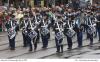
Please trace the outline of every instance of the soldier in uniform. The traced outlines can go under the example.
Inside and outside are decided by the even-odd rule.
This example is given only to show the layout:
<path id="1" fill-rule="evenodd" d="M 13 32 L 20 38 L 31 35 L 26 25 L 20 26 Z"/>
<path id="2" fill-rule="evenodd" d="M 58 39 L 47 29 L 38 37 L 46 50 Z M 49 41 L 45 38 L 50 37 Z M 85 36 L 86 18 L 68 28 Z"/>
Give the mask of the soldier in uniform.
<path id="1" fill-rule="evenodd" d="M 15 28 L 16 30 L 15 20 L 15 16 L 13 15 L 12 14 L 7 24 L 6 25 L 7 28 L 8 26 L 7 30 L 8 34 L 9 44 L 10 50 L 15 50 L 15 41 L 16 33 Z"/>
<path id="2" fill-rule="evenodd" d="M 96 17 L 97 20 L 96 25 L 98 31 L 99 39 L 98 41 L 100 42 L 100 11 L 98 11 Z"/>
<path id="3" fill-rule="evenodd" d="M 37 34 L 37 36 L 33 38 L 34 50 L 35 51 L 36 51 L 38 42 L 40 42 L 39 38 L 40 40 L 40 24 L 41 20 L 38 14 L 37 16 L 35 15 L 33 15 L 34 19 L 32 20 L 35 22 L 32 23 L 34 30 Z"/>
<path id="4" fill-rule="evenodd" d="M 66 24 L 64 26 L 64 34 L 67 38 L 68 48 L 70 51 L 72 48 L 72 43 L 73 45 L 72 40 L 72 38 L 75 33 L 73 29 L 73 22 L 71 18 L 71 16 L 69 16 L 67 21 L 65 22 Z"/>
<path id="5" fill-rule="evenodd" d="M 95 30 L 94 24 L 91 16 L 92 15 L 91 12 L 88 12 L 87 15 L 87 24 L 86 22 L 88 36 L 90 40 L 90 46 L 94 45 L 93 44 L 93 34 Z"/>
<path id="6" fill-rule="evenodd" d="M 37 44 L 38 42 L 36 41 L 39 41 L 38 38 L 39 35 L 37 34 L 39 34 L 38 29 L 39 22 L 37 21 L 36 16 L 34 20 L 32 16 L 33 15 L 29 16 L 28 21 L 29 22 L 28 25 L 27 33 L 28 33 L 27 39 L 28 41 L 27 40 L 29 47 L 29 51 L 32 51 L 33 49 L 32 44 L 32 40 L 33 42 L 34 46 L 34 50 L 35 52 L 37 48 Z M 34 21 L 33 23 L 31 22 Z"/>
<path id="7" fill-rule="evenodd" d="M 40 25 L 41 27 L 41 35 L 43 46 L 42 48 L 47 48 L 48 47 L 48 43 L 49 35 L 48 37 L 49 32 L 50 32 L 48 28 L 49 27 L 48 24 L 49 26 L 47 19 L 47 15 L 45 15 L 42 20 Z"/>
<path id="8" fill-rule="evenodd" d="M 34 30 L 33 25 L 31 20 L 33 19 L 29 17 L 31 16 L 28 16 L 28 20 L 27 31 L 27 43 L 29 47 L 29 51 L 33 51 L 33 49 L 32 42 L 35 37 L 37 34 Z M 36 45 L 34 41 L 34 45 L 38 46 L 37 45 L 37 42 Z M 35 47 L 34 46 L 34 48 L 35 48 Z"/>
<path id="9" fill-rule="evenodd" d="M 83 47 L 82 46 L 83 34 L 82 32 L 83 28 L 83 24 L 80 18 L 82 18 L 80 16 L 80 12 L 75 14 L 74 25 L 74 29 L 77 34 L 78 47 L 79 48 Z"/>
<path id="10" fill-rule="evenodd" d="M 35 25 L 37 25 L 37 31 L 36 29 L 37 35 L 37 41 L 39 44 L 40 40 L 40 32 L 41 26 L 42 16 L 39 12 L 37 15 L 36 13 L 36 19 L 33 21 L 35 21 Z"/>
<path id="11" fill-rule="evenodd" d="M 55 36 L 55 40 L 57 51 L 55 52 L 61 53 L 59 52 L 63 53 L 63 43 L 62 45 L 63 37 L 63 23 L 61 17 L 62 16 L 58 16 L 59 19 L 55 18 L 55 22 L 56 21 L 54 25 Z"/>
<path id="12" fill-rule="evenodd" d="M 47 19 L 48 23 L 47 21 L 48 25 L 48 29 L 50 32 L 51 24 L 51 19 L 48 15 L 47 17 Z M 48 38 L 50 41 L 50 33 L 49 31 L 48 36 L 49 36 Z"/>
<path id="13" fill-rule="evenodd" d="M 86 12 L 84 12 L 84 22 L 85 26 L 84 24 L 84 29 L 87 35 L 87 40 L 89 37 L 87 32 L 87 28 L 89 27 L 86 26 L 88 18 L 88 16 Z"/>
<path id="14" fill-rule="evenodd" d="M 28 24 L 28 16 L 26 15 L 24 15 L 23 21 L 22 26 L 23 24 L 22 36 L 23 34 L 23 47 L 27 47 L 28 46 L 27 41 L 27 30 L 28 26 L 27 28 Z"/>
<path id="15" fill-rule="evenodd" d="M 31 34 L 31 30 L 32 32 L 30 25 L 28 25 L 27 34 L 28 32 L 27 39 L 27 43 L 29 47 L 29 51 L 33 51 L 32 42 L 31 43 L 32 40 L 30 36 Z"/>

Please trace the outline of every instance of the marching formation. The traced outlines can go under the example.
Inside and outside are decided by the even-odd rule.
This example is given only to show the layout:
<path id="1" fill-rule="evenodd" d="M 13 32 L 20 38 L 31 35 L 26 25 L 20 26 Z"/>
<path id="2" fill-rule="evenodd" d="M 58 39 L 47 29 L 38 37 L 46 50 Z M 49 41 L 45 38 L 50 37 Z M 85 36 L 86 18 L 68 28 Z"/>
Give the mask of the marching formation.
<path id="1" fill-rule="evenodd" d="M 82 9 L 74 9 L 69 7 L 61 6 L 55 6 L 57 7 L 49 8 L 30 8 L 24 9 L 26 8 L 20 9 L 19 7 L 19 10 L 11 9 L 11 11 L 8 11 L 7 15 L 9 16 L 4 19 L 7 20 L 6 25 L 5 25 L 7 29 L 9 42 L 9 46 L 11 50 L 15 50 L 15 39 L 18 33 L 18 31 L 22 29 L 23 43 L 23 47 L 29 47 L 29 51 L 36 51 L 38 46 L 39 41 L 40 43 L 40 37 L 42 40 L 42 48 L 45 49 L 48 47 L 48 42 L 50 38 L 51 37 L 50 32 L 54 32 L 55 34 L 55 43 L 57 50 L 56 52 L 61 53 L 59 52 L 63 53 L 63 46 L 62 42 L 66 42 L 62 40 L 64 39 L 64 37 L 68 39 L 66 40 L 68 44 L 68 50 L 71 50 L 73 46 L 73 37 L 77 36 L 77 38 L 78 48 L 82 48 L 83 44 L 83 34 L 85 33 L 87 34 L 87 38 L 90 39 L 90 45 L 92 48 L 93 42 L 93 38 L 97 36 L 97 32 L 99 36 L 99 42 L 100 40 L 100 8 L 93 8 L 92 6 L 88 8 Z M 15 11 L 19 11 L 16 13 L 18 13 L 20 14 L 19 19 L 17 16 L 19 15 L 15 13 L 17 12 Z M 34 49 L 33 47 L 34 44 Z"/>

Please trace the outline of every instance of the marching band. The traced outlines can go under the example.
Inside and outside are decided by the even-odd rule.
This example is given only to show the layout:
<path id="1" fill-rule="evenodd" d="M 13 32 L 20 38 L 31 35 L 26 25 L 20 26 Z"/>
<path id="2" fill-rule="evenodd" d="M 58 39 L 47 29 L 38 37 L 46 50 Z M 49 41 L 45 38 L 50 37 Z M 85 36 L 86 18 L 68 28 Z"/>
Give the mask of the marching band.
<path id="1" fill-rule="evenodd" d="M 78 48 L 82 48 L 83 44 L 83 35 L 84 37 L 83 32 L 85 31 L 87 35 L 87 36 L 90 40 L 90 46 L 94 45 L 93 44 L 94 33 L 95 35 L 97 29 L 98 32 L 99 38 L 99 42 L 100 40 L 100 11 L 98 12 L 93 11 L 90 9 L 86 9 L 82 10 L 80 9 L 76 9 L 68 8 L 68 7 L 64 9 L 64 8 L 55 7 L 55 9 L 49 8 L 41 9 L 35 8 L 37 9 L 30 9 L 30 8 L 25 10 L 24 8 L 23 12 L 23 16 L 24 17 L 20 18 L 20 24 L 16 24 L 16 20 L 18 20 L 14 17 L 16 17 L 13 12 L 10 15 L 10 17 L 7 23 L 6 22 L 6 27 L 9 27 L 7 31 L 8 33 L 9 43 L 9 47 L 10 45 L 11 50 L 15 50 L 15 39 L 18 31 L 18 27 L 20 29 L 22 29 L 23 43 L 23 47 L 29 47 L 29 51 L 33 51 L 33 46 L 31 45 L 34 45 L 34 51 L 36 51 L 38 44 L 40 41 L 40 37 L 42 40 L 42 44 L 43 44 L 42 48 L 45 49 L 48 47 L 48 43 L 51 35 L 50 34 L 51 31 L 54 31 L 55 33 L 55 40 L 57 51 L 55 52 L 61 53 L 59 52 L 63 53 L 63 43 L 64 35 L 67 39 L 68 46 L 68 50 L 71 50 L 73 46 L 73 37 L 77 36 L 77 38 Z M 82 16 L 84 14 L 83 18 L 82 20 Z M 19 27 L 17 26 L 20 25 Z M 97 14 L 94 14 L 95 13 Z"/>

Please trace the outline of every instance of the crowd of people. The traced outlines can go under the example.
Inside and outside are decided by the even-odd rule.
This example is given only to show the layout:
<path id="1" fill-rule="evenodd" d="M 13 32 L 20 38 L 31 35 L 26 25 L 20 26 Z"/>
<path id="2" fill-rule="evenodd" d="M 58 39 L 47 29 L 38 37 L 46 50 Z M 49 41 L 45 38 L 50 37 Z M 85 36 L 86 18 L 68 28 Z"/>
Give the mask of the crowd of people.
<path id="1" fill-rule="evenodd" d="M 82 48 L 83 44 L 83 33 L 84 31 L 87 35 L 87 38 L 90 39 L 90 45 L 92 48 L 94 36 L 97 37 L 95 36 L 99 37 L 99 43 L 100 41 L 100 8 L 98 8 L 94 5 L 89 6 L 85 8 L 72 8 L 69 6 L 61 5 L 59 6 L 52 6 L 52 8 L 47 7 L 39 8 L 41 7 L 30 8 L 32 7 L 22 8 L 15 8 L 12 6 L 7 10 L 2 13 L 4 15 L 1 18 L 1 19 L 4 23 L 7 29 L 8 34 L 9 44 L 10 50 L 15 50 L 15 40 L 18 33 L 18 31 L 22 30 L 23 42 L 23 47 L 29 47 L 29 51 L 33 51 L 33 44 L 34 46 L 34 50 L 35 52 L 38 46 L 39 48 L 38 43 L 41 41 L 39 40 L 41 37 L 42 41 L 42 48 L 45 49 L 48 47 L 48 42 L 51 36 L 50 32 L 55 32 L 55 43 L 57 50 L 56 52 L 61 53 L 59 52 L 63 53 L 63 46 L 62 41 L 63 43 L 64 36 L 68 39 L 66 40 L 68 44 L 68 50 L 71 50 L 73 46 L 73 39 L 71 39 L 75 36 L 77 36 L 78 48 Z"/>

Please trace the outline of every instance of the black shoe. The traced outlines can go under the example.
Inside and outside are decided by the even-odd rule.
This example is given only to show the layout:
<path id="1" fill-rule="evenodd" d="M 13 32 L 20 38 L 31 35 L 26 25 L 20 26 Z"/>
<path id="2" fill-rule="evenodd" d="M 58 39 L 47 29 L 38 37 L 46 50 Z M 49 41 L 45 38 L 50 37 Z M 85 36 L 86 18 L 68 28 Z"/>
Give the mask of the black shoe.
<path id="1" fill-rule="evenodd" d="M 71 48 L 66 48 L 69 50 L 67 51 L 71 51 L 73 49 Z"/>
<path id="2" fill-rule="evenodd" d="M 93 44 L 88 45 L 91 47 L 93 47 Z"/>
<path id="3" fill-rule="evenodd" d="M 33 51 L 36 52 L 36 50 Z"/>
<path id="4" fill-rule="evenodd" d="M 45 46 L 41 47 L 44 48 L 44 47 Z"/>
<path id="5" fill-rule="evenodd" d="M 70 50 L 73 48 L 70 47 L 66 49 Z"/>
<path id="6" fill-rule="evenodd" d="M 99 41 L 100 43 L 100 40 L 98 40 Z"/>
<path id="7" fill-rule="evenodd" d="M 94 38 L 97 38 L 97 36 L 94 36 Z"/>
<path id="8" fill-rule="evenodd" d="M 46 49 L 48 47 L 43 47 L 41 48 Z"/>
<path id="9" fill-rule="evenodd" d="M 93 46 L 93 42 L 90 42 L 90 45 L 88 46 L 92 47 Z"/>
<path id="10" fill-rule="evenodd" d="M 37 43 L 40 43 L 40 41 L 37 41 Z"/>
<path id="11" fill-rule="evenodd" d="M 89 37 L 85 38 L 88 39 L 89 39 Z"/>
<path id="12" fill-rule="evenodd" d="M 23 47 L 28 47 L 24 45 Z"/>
<path id="13" fill-rule="evenodd" d="M 10 48 L 10 50 L 15 50 L 15 48 Z"/>
<path id="14" fill-rule="evenodd" d="M 78 46 L 78 48 L 82 48 L 82 46 Z"/>
<path id="15" fill-rule="evenodd" d="M 36 48 L 34 48 L 34 52 L 36 52 Z"/>
<path id="16" fill-rule="evenodd" d="M 47 49 L 47 47 L 42 48 L 45 49 Z"/>
<path id="17" fill-rule="evenodd" d="M 100 49 L 100 46 L 97 47 Z"/>
<path id="18" fill-rule="evenodd" d="M 63 53 L 63 51 L 60 52 Z"/>
<path id="19" fill-rule="evenodd" d="M 60 51 L 55 51 L 58 53 L 60 53 Z"/>
<path id="20" fill-rule="evenodd" d="M 30 49 L 29 49 L 30 52 L 34 50 Z"/>
<path id="21" fill-rule="evenodd" d="M 63 45 L 61 45 L 61 53 L 63 53 Z"/>

